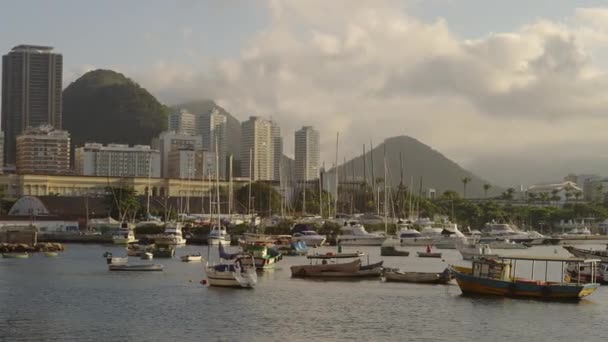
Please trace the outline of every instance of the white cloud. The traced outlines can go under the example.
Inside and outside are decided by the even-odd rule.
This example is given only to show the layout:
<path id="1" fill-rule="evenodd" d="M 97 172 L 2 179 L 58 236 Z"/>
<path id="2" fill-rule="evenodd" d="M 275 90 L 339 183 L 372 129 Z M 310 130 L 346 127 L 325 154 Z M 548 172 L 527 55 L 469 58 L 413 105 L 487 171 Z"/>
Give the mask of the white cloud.
<path id="1" fill-rule="evenodd" d="M 282 125 L 287 149 L 293 148 L 293 131 L 304 125 L 314 124 L 321 131 L 324 159 L 333 160 L 336 130 L 341 132 L 341 153 L 350 156 L 360 153 L 362 144 L 400 134 L 411 135 L 460 161 L 471 161 L 498 151 L 511 154 L 524 153 L 532 145 L 547 147 L 569 143 L 584 146 L 588 137 L 595 137 L 590 144 L 608 144 L 605 115 L 608 109 L 608 78 L 605 71 L 595 58 L 604 54 L 608 38 L 608 9 L 580 9 L 560 23 L 540 19 L 511 32 L 493 33 L 476 40 L 464 40 L 452 33 L 444 19 L 426 23 L 408 15 L 395 2 L 309 1 L 267 1 L 270 23 L 265 30 L 256 34 L 243 48 L 240 56 L 219 60 L 201 59 L 201 64 L 193 67 L 172 63 L 159 63 L 150 70 L 139 70 L 132 76 L 166 101 L 174 103 L 193 98 L 214 98 L 239 117 L 244 118 L 251 114 L 271 116 Z"/>

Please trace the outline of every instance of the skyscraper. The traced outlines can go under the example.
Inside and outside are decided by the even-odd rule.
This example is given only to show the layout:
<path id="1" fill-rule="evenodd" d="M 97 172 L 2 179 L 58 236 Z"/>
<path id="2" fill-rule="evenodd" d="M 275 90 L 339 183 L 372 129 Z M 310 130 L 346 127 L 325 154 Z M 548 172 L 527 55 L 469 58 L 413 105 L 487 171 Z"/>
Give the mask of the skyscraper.
<path id="1" fill-rule="evenodd" d="M 232 155 L 236 159 L 240 159 L 241 126 L 238 120 L 222 112 L 217 107 L 212 109 L 209 113 L 205 113 L 199 116 L 198 132 L 202 137 L 202 149 L 215 153 L 217 144 L 217 148 L 219 163 L 219 170 L 221 178 L 227 179 L 227 167 L 229 156 Z"/>
<path id="2" fill-rule="evenodd" d="M 319 164 L 320 154 L 319 143 L 320 137 L 318 131 L 314 130 L 312 126 L 305 126 L 295 132 L 295 176 L 297 181 L 309 181 L 319 177 Z"/>
<path id="3" fill-rule="evenodd" d="M 160 135 L 152 141 L 152 148 L 159 150 L 161 158 L 161 177 L 165 178 L 169 177 L 169 155 L 171 151 L 183 149 L 190 149 L 196 151 L 201 150 L 201 137 L 197 135 L 180 134 L 174 131 L 166 131 L 160 133 Z"/>
<path id="4" fill-rule="evenodd" d="M 5 143 L 4 162 L 9 165 L 14 165 L 16 161 L 16 137 L 22 133 L 29 127 L 37 127 L 43 125 L 49 125 L 58 129 L 62 129 L 62 54 L 54 53 L 51 46 L 18 45 L 2 58 L 2 129 L 5 134 Z"/>
<path id="5" fill-rule="evenodd" d="M 242 122 L 242 137 L 241 142 L 242 146 L 241 153 L 241 176 L 258 180 L 274 180 L 274 159 L 273 136 L 273 126 L 271 121 L 255 116 L 251 116 L 248 121 Z"/>
<path id="6" fill-rule="evenodd" d="M 179 133 L 191 135 L 196 135 L 196 124 L 195 115 L 183 109 L 182 109 L 171 112 L 168 116 L 168 131 L 175 131 Z"/>
<path id="7" fill-rule="evenodd" d="M 70 137 L 68 131 L 57 130 L 48 124 L 34 128 L 29 128 L 16 138 L 16 171 L 20 174 L 43 174 L 47 175 L 56 174 L 66 174 L 70 173 Z"/>
<path id="8" fill-rule="evenodd" d="M 272 129 L 271 136 L 272 134 L 273 166 L 273 180 L 280 180 L 280 175 L 281 161 L 283 154 L 283 141 L 280 130 L 280 126 L 276 122 L 272 121 Z"/>

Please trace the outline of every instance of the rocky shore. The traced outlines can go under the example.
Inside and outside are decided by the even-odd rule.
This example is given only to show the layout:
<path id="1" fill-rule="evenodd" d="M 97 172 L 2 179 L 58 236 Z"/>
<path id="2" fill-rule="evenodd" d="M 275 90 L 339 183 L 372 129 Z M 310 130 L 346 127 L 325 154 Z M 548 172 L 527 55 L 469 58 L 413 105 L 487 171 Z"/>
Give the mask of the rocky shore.
<path id="1" fill-rule="evenodd" d="M 0 253 L 20 253 L 27 252 L 31 253 L 36 252 L 60 252 L 64 251 L 64 246 L 59 243 L 38 243 L 34 245 L 22 244 L 18 244 L 0 243 Z"/>

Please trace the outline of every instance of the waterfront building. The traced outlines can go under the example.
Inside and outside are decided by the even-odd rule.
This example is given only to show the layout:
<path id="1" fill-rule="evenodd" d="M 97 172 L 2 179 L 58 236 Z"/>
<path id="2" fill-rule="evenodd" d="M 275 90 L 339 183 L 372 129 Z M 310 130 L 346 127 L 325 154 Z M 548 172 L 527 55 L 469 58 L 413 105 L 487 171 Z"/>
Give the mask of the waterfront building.
<path id="1" fill-rule="evenodd" d="M 123 144 L 108 144 L 107 146 L 97 143 L 86 143 L 85 146 L 75 149 L 75 173 L 79 175 L 94 176 L 133 177 L 161 177 L 161 170 L 160 151 L 151 149 L 149 145 L 136 145 L 131 147 Z"/>
<path id="2" fill-rule="evenodd" d="M 197 135 L 190 135 L 181 133 L 174 131 L 165 131 L 152 141 L 152 147 L 160 152 L 161 162 L 161 177 L 165 178 L 169 177 L 169 152 L 184 149 L 201 150 L 201 137 Z"/>
<path id="3" fill-rule="evenodd" d="M 295 177 L 297 181 L 310 181 L 319 177 L 320 143 L 319 131 L 314 130 L 312 126 L 305 126 L 295 132 L 295 143 L 294 147 L 295 167 Z"/>
<path id="4" fill-rule="evenodd" d="M 181 134 L 194 135 L 196 134 L 196 119 L 195 115 L 183 109 L 172 111 L 168 116 L 168 130 L 177 132 Z"/>
<path id="5" fill-rule="evenodd" d="M 198 133 L 202 138 L 202 148 L 207 151 L 216 152 L 216 143 L 219 162 L 220 178 L 227 179 L 227 173 L 230 154 L 233 156 L 233 176 L 237 176 L 237 164 L 240 157 L 241 139 L 241 125 L 238 120 L 214 107 L 210 112 L 201 114 L 198 119 Z"/>
<path id="6" fill-rule="evenodd" d="M 62 129 L 62 55 L 54 52 L 52 47 L 46 46 L 24 45 L 18 45 L 2 58 L 2 105 L 1 111 L 2 129 L 5 135 L 4 152 L 4 163 L 11 165 L 16 164 L 16 137 L 21 134 L 29 127 L 37 127 L 43 125 L 49 125 L 58 129 Z"/>
<path id="7" fill-rule="evenodd" d="M 22 174 L 67 174 L 71 172 L 70 167 L 70 137 L 68 131 L 59 130 L 49 126 L 42 126 L 35 128 L 30 128 L 16 138 L 16 172 Z"/>
<path id="8" fill-rule="evenodd" d="M 275 175 L 274 172 L 274 164 L 275 160 L 273 134 L 273 125 L 271 121 L 255 116 L 251 116 L 248 121 L 242 122 L 242 137 L 241 141 L 242 145 L 241 156 L 241 176 L 255 180 L 273 180 Z"/>
<path id="9" fill-rule="evenodd" d="M 529 199 L 532 195 L 539 199 L 544 195 L 550 202 L 562 204 L 570 200 L 575 200 L 576 193 L 580 194 L 578 196 L 582 195 L 583 189 L 577 186 L 575 182 L 565 181 L 565 182 L 553 184 L 547 184 L 535 185 L 531 186 L 525 191 Z"/>
<path id="10" fill-rule="evenodd" d="M 168 174 L 168 178 L 181 179 L 204 179 L 215 178 L 215 153 L 207 151 L 197 150 L 189 148 L 182 148 L 180 149 L 169 152 L 168 161 L 169 165 Z"/>
<path id="11" fill-rule="evenodd" d="M 588 176 L 583 178 L 583 187 L 584 199 L 587 201 L 603 201 L 608 194 L 608 178 L 597 176 Z"/>

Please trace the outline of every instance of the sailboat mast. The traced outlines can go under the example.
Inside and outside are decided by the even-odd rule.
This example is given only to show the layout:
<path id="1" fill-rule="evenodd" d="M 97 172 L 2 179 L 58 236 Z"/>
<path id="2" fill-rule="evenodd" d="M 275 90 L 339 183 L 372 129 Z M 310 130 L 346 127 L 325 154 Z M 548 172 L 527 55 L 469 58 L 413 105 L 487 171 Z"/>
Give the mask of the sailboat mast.
<path id="1" fill-rule="evenodd" d="M 335 173 L 335 190 L 334 209 L 334 217 L 335 217 L 337 213 L 338 195 L 339 188 L 338 187 L 339 183 L 338 166 L 338 157 L 339 137 L 339 132 L 337 132 L 336 139 L 336 143 L 335 166 L 336 164 Z"/>
<path id="2" fill-rule="evenodd" d="M 248 210 L 247 208 L 248 215 L 252 215 L 251 211 L 252 201 L 251 197 L 252 195 L 252 177 L 253 179 L 252 170 L 252 153 L 253 153 L 252 149 L 250 149 L 249 158 L 249 176 L 248 195 Z"/>
<path id="3" fill-rule="evenodd" d="M 319 177 L 318 181 L 319 185 L 319 214 L 322 219 L 323 217 L 323 197 L 322 178 L 322 173 L 319 169 Z"/>
<path id="4" fill-rule="evenodd" d="M 229 183 L 228 204 L 228 216 L 229 222 L 232 222 L 231 219 L 233 200 L 233 177 L 232 179 L 233 171 L 233 155 L 231 154 L 229 158 Z"/>
<path id="5" fill-rule="evenodd" d="M 376 181 L 374 171 L 374 167 L 373 148 L 373 143 L 371 139 L 370 140 L 370 155 L 371 179 L 372 193 L 372 197 L 373 195 L 375 201 L 378 202 L 379 200 L 380 199 L 376 197 Z"/>
<path id="6" fill-rule="evenodd" d="M 151 176 L 152 156 L 151 152 L 149 153 L 148 154 L 148 171 L 147 190 L 147 201 L 146 210 L 147 220 L 150 216 L 150 202 L 151 190 L 150 186 Z"/>
<path id="7" fill-rule="evenodd" d="M 221 227 L 221 219 L 220 215 L 221 207 L 220 199 L 219 178 L 219 165 L 218 144 L 217 137 L 216 135 L 215 147 L 216 171 L 215 177 L 216 179 L 216 189 L 217 211 L 217 221 L 218 227 Z"/>
<path id="8" fill-rule="evenodd" d="M 387 174 L 386 153 L 386 144 L 385 142 L 384 156 L 384 160 L 383 164 L 384 166 L 384 212 L 385 230 L 385 234 L 388 234 L 388 201 L 387 180 Z"/>

